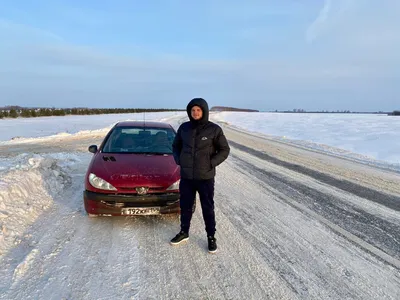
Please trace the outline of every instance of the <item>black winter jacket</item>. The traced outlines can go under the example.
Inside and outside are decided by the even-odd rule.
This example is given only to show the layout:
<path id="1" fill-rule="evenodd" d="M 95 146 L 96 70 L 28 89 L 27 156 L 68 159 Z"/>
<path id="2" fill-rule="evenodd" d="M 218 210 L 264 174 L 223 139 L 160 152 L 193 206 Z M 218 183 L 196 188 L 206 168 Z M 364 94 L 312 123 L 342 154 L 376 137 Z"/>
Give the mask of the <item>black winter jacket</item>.
<path id="1" fill-rule="evenodd" d="M 180 166 L 181 172 L 181 178 L 188 179 L 202 180 L 214 178 L 216 174 L 215 167 L 222 163 L 228 156 L 230 152 L 230 148 L 222 129 L 220 126 L 208 120 L 209 112 L 207 102 L 203 99 L 199 98 L 195 98 L 187 105 L 187 110 L 190 121 L 181 124 L 177 131 L 173 144 L 173 153 L 175 161 Z M 190 109 L 195 105 L 200 106 L 203 111 L 203 118 L 199 121 L 192 120 Z"/>

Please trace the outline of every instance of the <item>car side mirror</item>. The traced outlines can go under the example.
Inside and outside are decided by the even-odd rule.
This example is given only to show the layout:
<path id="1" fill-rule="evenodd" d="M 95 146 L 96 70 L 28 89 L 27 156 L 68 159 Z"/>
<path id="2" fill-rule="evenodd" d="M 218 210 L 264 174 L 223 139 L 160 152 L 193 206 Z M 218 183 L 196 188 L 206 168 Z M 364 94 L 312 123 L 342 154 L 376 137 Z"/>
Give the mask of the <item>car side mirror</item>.
<path id="1" fill-rule="evenodd" d="M 98 151 L 97 145 L 91 145 L 92 146 L 89 146 L 88 150 L 90 151 L 88 152 L 95 153 Z"/>

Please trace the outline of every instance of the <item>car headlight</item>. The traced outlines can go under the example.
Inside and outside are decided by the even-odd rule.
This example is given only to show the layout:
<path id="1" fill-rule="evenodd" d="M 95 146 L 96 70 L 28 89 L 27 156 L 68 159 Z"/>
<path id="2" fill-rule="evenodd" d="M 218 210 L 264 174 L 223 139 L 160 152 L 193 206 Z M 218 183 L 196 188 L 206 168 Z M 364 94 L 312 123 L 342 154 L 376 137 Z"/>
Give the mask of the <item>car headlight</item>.
<path id="1" fill-rule="evenodd" d="M 179 186 L 180 180 L 177 181 L 168 187 L 167 190 L 179 190 Z"/>
<path id="2" fill-rule="evenodd" d="M 90 173 L 89 177 L 89 181 L 92 186 L 99 189 L 108 190 L 113 190 L 113 191 L 117 190 L 115 187 L 106 181 L 92 173 Z"/>

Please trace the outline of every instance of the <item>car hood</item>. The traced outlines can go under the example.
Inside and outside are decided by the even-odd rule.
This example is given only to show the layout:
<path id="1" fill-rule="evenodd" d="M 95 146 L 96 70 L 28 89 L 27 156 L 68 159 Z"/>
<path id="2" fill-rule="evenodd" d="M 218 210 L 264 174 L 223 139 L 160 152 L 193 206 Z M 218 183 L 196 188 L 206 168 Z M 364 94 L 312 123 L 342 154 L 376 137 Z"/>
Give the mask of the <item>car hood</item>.
<path id="1" fill-rule="evenodd" d="M 101 153 L 97 158 L 95 164 L 96 168 L 100 174 L 96 174 L 117 187 L 119 186 L 132 187 L 145 185 L 150 186 L 163 186 L 171 184 L 179 179 L 179 166 L 177 166 L 172 155 L 156 155 L 134 154 L 113 154 Z"/>

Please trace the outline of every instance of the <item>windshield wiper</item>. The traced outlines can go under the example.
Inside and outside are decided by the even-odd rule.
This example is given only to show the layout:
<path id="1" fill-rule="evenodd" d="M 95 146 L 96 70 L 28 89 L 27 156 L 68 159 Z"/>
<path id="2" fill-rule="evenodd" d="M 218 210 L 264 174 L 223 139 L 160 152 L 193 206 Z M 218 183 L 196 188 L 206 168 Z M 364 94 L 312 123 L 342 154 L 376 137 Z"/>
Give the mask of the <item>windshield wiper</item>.
<path id="1" fill-rule="evenodd" d="M 158 152 L 140 152 L 140 154 L 153 155 L 169 155 L 172 153 Z"/>
<path id="2" fill-rule="evenodd" d="M 172 153 L 160 152 L 146 152 L 130 151 L 123 151 L 119 152 L 102 152 L 105 153 L 124 154 L 136 154 L 153 155 L 172 155 Z"/>

